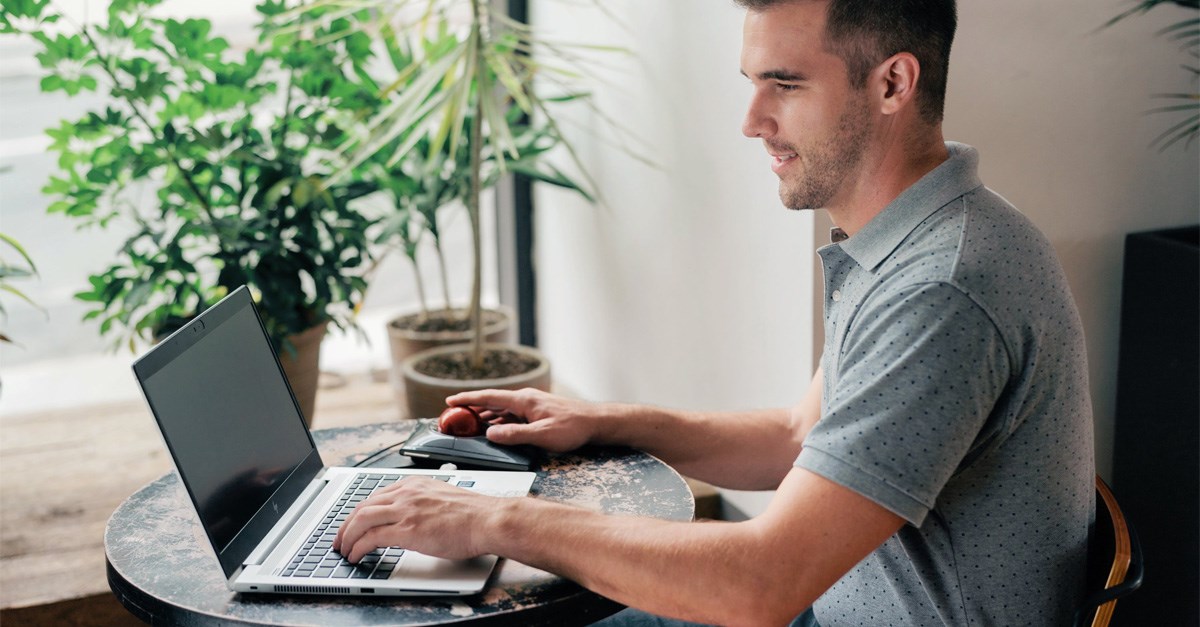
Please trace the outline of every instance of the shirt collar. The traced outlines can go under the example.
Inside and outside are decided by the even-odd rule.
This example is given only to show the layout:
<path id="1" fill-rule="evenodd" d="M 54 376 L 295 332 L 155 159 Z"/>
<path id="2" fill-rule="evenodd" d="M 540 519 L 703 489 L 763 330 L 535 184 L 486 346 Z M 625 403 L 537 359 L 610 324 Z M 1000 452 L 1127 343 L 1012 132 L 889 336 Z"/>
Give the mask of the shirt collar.
<path id="1" fill-rule="evenodd" d="M 950 157 L 900 194 L 858 232 L 840 243 L 841 248 L 863 268 L 872 271 L 889 256 L 917 226 L 936 211 L 970 191 L 982 185 L 977 173 L 978 151 L 971 146 L 954 142 L 945 142 Z"/>

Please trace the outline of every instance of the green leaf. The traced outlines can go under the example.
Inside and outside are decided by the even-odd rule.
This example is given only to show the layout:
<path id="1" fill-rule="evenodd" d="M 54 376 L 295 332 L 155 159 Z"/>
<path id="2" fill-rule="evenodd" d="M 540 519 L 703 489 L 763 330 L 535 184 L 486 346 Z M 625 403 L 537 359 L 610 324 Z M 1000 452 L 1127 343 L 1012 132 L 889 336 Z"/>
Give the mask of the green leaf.
<path id="1" fill-rule="evenodd" d="M 46 310 L 40 306 L 34 301 L 22 292 L 11 286 L 6 284 L 0 284 L 0 290 L 10 293 L 24 301 L 29 305 L 46 314 Z"/>
<path id="2" fill-rule="evenodd" d="M 25 18 L 31 20 L 42 20 L 44 11 L 49 4 L 49 0 L 3 0 L 0 4 L 0 16 L 2 16 L 0 23 L 9 24 L 12 18 Z"/>
<path id="3" fill-rule="evenodd" d="M 596 202 L 595 198 L 584 188 L 554 166 L 548 165 L 550 172 L 543 171 L 525 162 L 511 162 L 510 166 L 511 170 L 525 175 L 536 180 L 574 191 L 578 193 L 590 202 Z"/>

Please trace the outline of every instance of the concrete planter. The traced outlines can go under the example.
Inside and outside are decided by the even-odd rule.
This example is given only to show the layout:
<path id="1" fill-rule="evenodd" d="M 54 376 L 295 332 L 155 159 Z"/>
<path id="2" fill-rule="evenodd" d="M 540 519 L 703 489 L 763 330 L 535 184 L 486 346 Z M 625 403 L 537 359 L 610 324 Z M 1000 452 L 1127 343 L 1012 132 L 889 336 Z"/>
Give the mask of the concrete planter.
<path id="1" fill-rule="evenodd" d="M 404 408 L 406 395 L 405 384 L 401 366 L 406 359 L 413 355 L 432 348 L 470 342 L 472 338 L 472 331 L 426 332 L 416 331 L 398 326 L 397 322 L 406 316 L 402 316 L 388 322 L 387 329 L 392 362 L 389 379 L 399 406 Z M 501 306 L 492 308 L 485 308 L 485 314 L 490 311 L 499 314 L 500 318 L 484 326 L 484 342 L 503 344 L 511 341 L 510 331 L 514 317 L 514 313 L 511 308 Z"/>
<path id="2" fill-rule="evenodd" d="M 510 350 L 538 360 L 539 365 L 529 372 L 502 378 L 463 380 L 437 378 L 417 371 L 415 365 L 429 358 L 445 354 L 471 351 L 470 343 L 432 348 L 410 356 L 402 362 L 401 369 L 409 418 L 426 418 L 438 416 L 446 407 L 445 398 L 460 392 L 483 389 L 501 389 L 516 390 L 530 387 L 549 392 L 551 384 L 550 365 L 544 354 L 534 348 L 511 344 L 486 344 L 484 350 Z"/>

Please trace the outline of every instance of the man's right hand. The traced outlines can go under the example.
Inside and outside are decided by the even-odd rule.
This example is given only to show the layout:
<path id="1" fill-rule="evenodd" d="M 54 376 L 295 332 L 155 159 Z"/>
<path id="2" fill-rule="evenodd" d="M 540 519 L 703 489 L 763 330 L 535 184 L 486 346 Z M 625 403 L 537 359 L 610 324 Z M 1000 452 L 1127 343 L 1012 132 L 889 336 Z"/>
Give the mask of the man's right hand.
<path id="1" fill-rule="evenodd" d="M 486 435 L 489 440 L 504 445 L 532 445 L 554 452 L 564 452 L 576 449 L 592 441 L 596 427 L 595 420 L 601 413 L 598 405 L 584 401 L 564 398 L 531 388 L 516 391 L 492 389 L 459 393 L 447 398 L 447 405 L 471 407 L 491 424 Z"/>

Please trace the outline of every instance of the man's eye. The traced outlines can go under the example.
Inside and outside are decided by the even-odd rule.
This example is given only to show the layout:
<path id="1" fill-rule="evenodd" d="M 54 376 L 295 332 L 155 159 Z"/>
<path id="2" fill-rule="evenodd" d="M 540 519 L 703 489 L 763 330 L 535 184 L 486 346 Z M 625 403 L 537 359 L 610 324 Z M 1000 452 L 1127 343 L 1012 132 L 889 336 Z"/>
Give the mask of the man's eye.
<path id="1" fill-rule="evenodd" d="M 788 92 L 797 90 L 801 87 L 797 84 L 783 83 L 776 83 L 776 87 L 779 91 Z"/>

